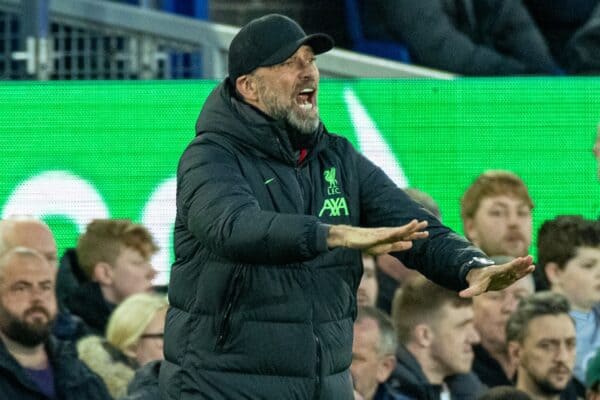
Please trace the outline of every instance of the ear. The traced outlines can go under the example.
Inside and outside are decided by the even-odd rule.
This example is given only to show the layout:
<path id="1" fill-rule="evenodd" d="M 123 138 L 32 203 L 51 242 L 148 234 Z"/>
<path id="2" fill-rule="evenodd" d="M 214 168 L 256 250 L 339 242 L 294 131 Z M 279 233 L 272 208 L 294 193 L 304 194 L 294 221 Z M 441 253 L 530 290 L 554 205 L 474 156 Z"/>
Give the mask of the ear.
<path id="1" fill-rule="evenodd" d="M 244 100 L 251 102 L 256 102 L 258 99 L 258 94 L 256 82 L 254 78 L 248 75 L 242 75 L 236 79 L 236 87 L 237 91 L 241 94 Z"/>
<path id="2" fill-rule="evenodd" d="M 519 342 L 515 341 L 511 341 L 507 343 L 507 350 L 509 358 L 510 361 L 518 364 L 519 361 L 521 356 L 521 346 Z"/>
<path id="3" fill-rule="evenodd" d="M 543 268 L 544 273 L 551 287 L 557 284 L 560 280 L 562 271 L 557 263 L 553 262 L 550 262 L 545 264 Z"/>
<path id="4" fill-rule="evenodd" d="M 426 348 L 430 347 L 432 342 L 434 338 L 434 334 L 429 325 L 425 324 L 426 323 L 422 323 L 415 326 L 413 330 L 413 335 L 415 343 L 420 347 Z"/>
<path id="5" fill-rule="evenodd" d="M 396 359 L 395 355 L 387 355 L 382 358 L 377 367 L 376 376 L 378 382 L 381 383 L 386 382 L 389 377 L 394 369 L 396 365 Z"/>
<path id="6" fill-rule="evenodd" d="M 93 269 L 92 280 L 99 283 L 99 284 L 107 286 L 111 286 L 114 278 L 113 275 L 114 274 L 113 267 L 109 264 L 105 262 L 98 262 Z"/>
<path id="7" fill-rule="evenodd" d="M 477 231 L 475 228 L 474 218 L 470 217 L 469 218 L 465 218 L 464 223 L 464 233 L 467 239 L 468 239 L 475 244 L 478 239 Z"/>

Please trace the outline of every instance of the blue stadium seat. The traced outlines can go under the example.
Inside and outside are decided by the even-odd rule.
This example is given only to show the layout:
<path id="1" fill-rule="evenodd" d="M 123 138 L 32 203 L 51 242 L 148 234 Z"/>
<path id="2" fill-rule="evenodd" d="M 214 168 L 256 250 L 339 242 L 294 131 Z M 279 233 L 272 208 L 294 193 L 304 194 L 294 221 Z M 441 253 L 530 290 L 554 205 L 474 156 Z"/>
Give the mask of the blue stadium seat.
<path id="1" fill-rule="evenodd" d="M 375 40 L 369 39 L 364 36 L 363 26 L 361 16 L 361 2 L 364 0 L 345 0 L 346 18 L 347 27 L 352 45 L 352 50 L 363 53 L 407 63 L 411 61 L 410 55 L 406 46 L 398 42 L 393 41 Z"/>

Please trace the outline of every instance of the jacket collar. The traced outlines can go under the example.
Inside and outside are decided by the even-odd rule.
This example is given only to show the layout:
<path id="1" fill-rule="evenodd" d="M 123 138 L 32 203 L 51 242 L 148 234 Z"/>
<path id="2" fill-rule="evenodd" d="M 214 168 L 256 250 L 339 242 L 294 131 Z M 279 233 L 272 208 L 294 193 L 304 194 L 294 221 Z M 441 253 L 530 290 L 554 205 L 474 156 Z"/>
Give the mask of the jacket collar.
<path id="1" fill-rule="evenodd" d="M 226 137 L 260 157 L 277 159 L 287 164 L 296 165 L 297 159 L 297 150 L 289 137 L 299 137 L 305 146 L 309 150 L 307 159 L 314 157 L 326 144 L 325 127 L 320 123 L 314 134 L 305 139 L 292 129 L 285 121 L 275 120 L 254 107 L 240 100 L 235 94 L 229 80 L 225 79 L 221 84 L 216 87 L 207 99 L 196 123 L 196 136 L 208 133 L 214 133 Z"/>

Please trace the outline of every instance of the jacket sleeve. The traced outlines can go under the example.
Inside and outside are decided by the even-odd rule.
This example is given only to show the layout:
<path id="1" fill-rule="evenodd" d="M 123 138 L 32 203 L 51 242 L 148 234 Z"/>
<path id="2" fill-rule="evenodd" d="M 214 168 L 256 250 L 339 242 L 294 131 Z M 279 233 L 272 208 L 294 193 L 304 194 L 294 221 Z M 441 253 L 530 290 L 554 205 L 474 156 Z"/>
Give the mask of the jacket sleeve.
<path id="1" fill-rule="evenodd" d="M 548 71 L 536 64 L 528 65 L 514 56 L 498 52 L 492 47 L 476 43 L 467 35 L 459 30 L 444 9 L 441 0 L 399 0 L 395 1 L 384 1 L 385 7 L 384 13 L 390 34 L 408 45 L 417 62 L 431 67 L 469 75 L 497 75 L 520 74 Z M 539 54 L 535 48 L 538 44 L 538 40 L 520 43 L 528 51 Z M 509 35 L 514 33 L 508 27 L 503 31 Z M 519 41 L 525 38 L 519 32 Z M 533 23 L 529 17 L 529 23 Z"/>
<path id="2" fill-rule="evenodd" d="M 360 183 L 361 225 L 370 227 L 393 226 L 401 226 L 415 219 L 428 221 L 429 238 L 414 241 L 411 250 L 391 254 L 410 268 L 418 270 L 429 279 L 444 287 L 454 290 L 460 290 L 467 287 L 466 276 L 470 269 L 493 264 L 482 251 L 444 225 L 433 215 L 414 201 L 401 189 L 397 187 L 385 173 L 362 155 L 357 154 L 357 161 Z"/>
<path id="3" fill-rule="evenodd" d="M 326 239 L 329 227 L 312 216 L 279 213 L 262 210 L 255 197 L 235 158 L 228 150 L 213 143 L 204 143 L 197 139 L 184 153 L 179 165 L 177 188 L 177 206 L 180 217 L 190 232 L 209 249 L 220 256 L 237 262 L 269 264 L 291 263 L 310 259 L 327 250 Z"/>

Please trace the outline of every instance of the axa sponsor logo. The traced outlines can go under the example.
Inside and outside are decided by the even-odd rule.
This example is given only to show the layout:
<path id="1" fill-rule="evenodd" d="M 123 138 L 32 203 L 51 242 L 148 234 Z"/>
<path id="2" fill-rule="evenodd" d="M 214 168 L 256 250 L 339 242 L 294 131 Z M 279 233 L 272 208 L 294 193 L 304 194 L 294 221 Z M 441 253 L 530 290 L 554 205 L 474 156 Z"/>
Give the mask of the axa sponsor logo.
<path id="1" fill-rule="evenodd" d="M 328 184 L 327 191 L 328 196 L 335 196 L 337 197 L 326 198 L 319 213 L 319 217 L 321 217 L 325 214 L 331 217 L 348 216 L 349 212 L 348 206 L 345 197 L 339 196 L 341 193 L 338 181 L 336 177 L 336 167 L 332 167 L 325 170 L 323 174 L 325 182 Z"/>

